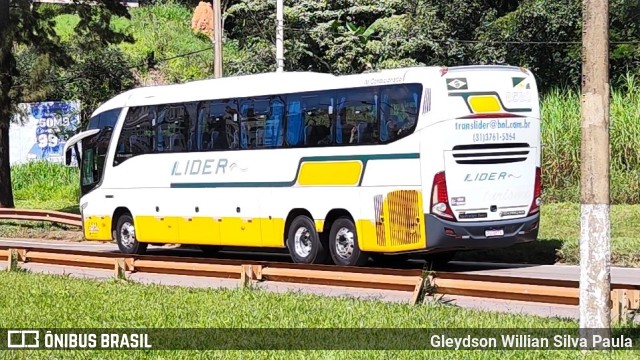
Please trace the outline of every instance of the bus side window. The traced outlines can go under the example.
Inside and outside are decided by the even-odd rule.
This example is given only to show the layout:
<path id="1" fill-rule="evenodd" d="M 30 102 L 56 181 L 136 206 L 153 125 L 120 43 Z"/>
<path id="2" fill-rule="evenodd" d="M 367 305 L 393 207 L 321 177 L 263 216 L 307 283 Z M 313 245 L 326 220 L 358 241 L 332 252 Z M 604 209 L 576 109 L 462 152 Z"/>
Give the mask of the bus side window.
<path id="1" fill-rule="evenodd" d="M 381 140 L 384 142 L 391 142 L 397 140 L 410 134 L 414 131 L 417 121 L 420 96 L 420 87 L 413 85 L 396 85 L 382 89 L 381 94 L 381 107 L 380 126 Z"/>
<path id="2" fill-rule="evenodd" d="M 117 166 L 127 159 L 139 155 L 148 154 L 153 152 L 153 140 L 154 134 L 152 120 L 153 122 L 153 107 L 137 107 L 129 109 L 119 136 L 116 148 L 116 155 L 114 159 L 114 166 Z"/>
<path id="3" fill-rule="evenodd" d="M 379 142 L 379 135 L 378 131 L 374 131 L 378 124 L 378 97 L 377 90 L 373 88 L 364 88 L 362 89 L 352 89 L 339 92 L 338 99 L 338 115 L 336 119 L 336 143 L 341 144 L 352 144 L 365 145 L 374 144 Z"/>
<path id="4" fill-rule="evenodd" d="M 294 99 L 289 97 L 287 102 L 286 127 L 286 142 L 288 146 L 297 146 L 301 144 L 303 139 L 303 121 L 301 109 L 301 103 L 300 99 Z"/>
<path id="5" fill-rule="evenodd" d="M 333 107 L 333 98 L 331 92 L 320 92 L 302 96 L 302 120 L 303 130 L 302 134 L 303 138 L 303 144 L 306 146 L 322 146 L 331 144 L 331 116 L 328 110 Z"/>
<path id="6" fill-rule="evenodd" d="M 272 148 L 281 147 L 283 143 L 284 121 L 284 101 L 279 97 L 275 97 L 271 99 L 270 106 L 270 113 L 264 125 L 263 145 L 267 148 Z"/>
<path id="7" fill-rule="evenodd" d="M 208 107 L 208 102 L 198 102 L 197 106 L 195 123 L 195 139 L 196 143 L 194 147 L 199 151 L 207 150 L 208 148 L 209 142 L 207 138 L 207 129 Z"/>

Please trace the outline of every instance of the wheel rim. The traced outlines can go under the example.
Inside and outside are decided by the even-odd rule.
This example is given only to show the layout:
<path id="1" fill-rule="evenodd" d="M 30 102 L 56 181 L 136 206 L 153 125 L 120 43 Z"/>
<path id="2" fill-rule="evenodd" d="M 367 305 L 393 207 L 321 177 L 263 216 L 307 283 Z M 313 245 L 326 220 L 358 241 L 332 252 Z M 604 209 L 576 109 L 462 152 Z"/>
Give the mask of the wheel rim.
<path id="1" fill-rule="evenodd" d="M 355 234 L 349 229 L 345 227 L 340 228 L 335 237 L 335 247 L 336 253 L 340 258 L 347 259 L 351 257 L 353 253 L 355 245 Z"/>
<path id="2" fill-rule="evenodd" d="M 128 248 L 130 248 L 134 245 L 135 241 L 135 229 L 133 225 L 129 222 L 125 222 L 122 226 L 120 232 L 120 237 L 122 245 Z"/>
<path id="3" fill-rule="evenodd" d="M 297 255 L 304 258 L 308 257 L 311 252 L 312 248 L 311 232 L 305 227 L 301 227 L 297 229 L 297 230 L 294 236 L 294 250 Z"/>

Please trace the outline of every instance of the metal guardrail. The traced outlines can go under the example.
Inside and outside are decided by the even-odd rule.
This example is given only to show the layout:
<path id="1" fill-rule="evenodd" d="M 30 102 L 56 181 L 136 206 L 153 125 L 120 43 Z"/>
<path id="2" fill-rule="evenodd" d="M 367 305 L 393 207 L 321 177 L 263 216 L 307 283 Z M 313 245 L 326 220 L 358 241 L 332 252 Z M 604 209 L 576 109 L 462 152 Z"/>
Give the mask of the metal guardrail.
<path id="1" fill-rule="evenodd" d="M 77 214 L 74 214 L 57 211 L 36 210 L 30 209 L 18 209 L 0 208 L 0 220 L 10 220 L 33 221 L 43 221 L 67 225 L 81 227 L 82 225 L 81 216 Z"/>
<path id="2" fill-rule="evenodd" d="M 411 270 L 310 265 L 272 262 L 249 262 L 242 260 L 226 260 L 143 255 L 132 256 L 123 254 L 36 248 L 20 248 L 0 247 L 0 260 L 7 260 L 9 270 L 14 269 L 21 263 L 39 263 L 91 268 L 112 269 L 117 278 L 126 278 L 128 274 L 137 272 L 197 276 L 218 278 L 237 279 L 244 285 L 254 282 L 271 281 L 292 283 L 325 285 L 337 287 L 353 287 L 412 292 L 413 304 L 422 302 L 425 295 L 460 295 L 479 298 L 488 298 L 525 301 L 550 304 L 578 305 L 579 299 L 579 281 L 574 281 L 478 274 L 466 274 L 450 272 L 428 272 L 421 270 Z M 640 284 L 613 282 L 611 294 L 612 319 L 618 322 L 629 314 L 640 310 Z"/>

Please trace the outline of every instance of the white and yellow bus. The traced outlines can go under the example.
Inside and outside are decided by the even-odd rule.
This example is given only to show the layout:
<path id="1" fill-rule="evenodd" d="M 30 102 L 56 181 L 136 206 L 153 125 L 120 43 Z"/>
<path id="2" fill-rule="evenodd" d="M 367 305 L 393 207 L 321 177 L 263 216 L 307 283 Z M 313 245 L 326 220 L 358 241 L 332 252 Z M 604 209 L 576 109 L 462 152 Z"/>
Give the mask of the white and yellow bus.
<path id="1" fill-rule="evenodd" d="M 345 76 L 305 72 L 259 74 L 135 89 L 114 97 L 95 110 L 87 129 L 71 138 L 64 147 L 69 159 L 72 148 L 80 155 L 81 179 L 80 208 L 86 240 L 115 240 L 123 253 L 143 254 L 149 244 L 197 244 L 205 251 L 216 251 L 222 247 L 287 248 L 294 262 L 362 265 L 371 257 L 420 253 L 448 262 L 455 251 L 508 246 L 537 239 L 541 197 L 539 97 L 535 77 L 526 69 L 504 66 L 465 66 L 461 67 L 416 67 Z"/>

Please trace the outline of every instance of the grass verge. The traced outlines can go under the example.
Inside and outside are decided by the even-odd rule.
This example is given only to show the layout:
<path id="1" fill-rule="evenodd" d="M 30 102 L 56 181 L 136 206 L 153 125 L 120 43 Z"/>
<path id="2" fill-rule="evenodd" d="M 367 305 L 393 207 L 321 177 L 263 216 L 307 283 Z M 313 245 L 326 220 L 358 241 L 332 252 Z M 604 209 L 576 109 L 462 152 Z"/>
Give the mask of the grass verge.
<path id="1" fill-rule="evenodd" d="M 217 290 L 145 285 L 127 282 L 83 280 L 60 276 L 15 272 L 0 274 L 0 288 L 9 289 L 0 300 L 0 327 L 5 328 L 254 328 L 435 328 L 467 328 L 471 335 L 482 337 L 481 328 L 577 328 L 576 322 L 564 319 L 553 319 L 530 316 L 474 311 L 434 302 L 419 306 L 349 298 L 332 298 L 294 293 L 280 294 L 248 289 Z M 419 355 L 414 351 L 349 351 L 350 357 L 363 358 L 432 358 L 449 357 L 471 359 L 483 359 L 498 356 L 507 356 L 521 358 L 578 358 L 581 353 L 574 351 L 518 351 L 497 350 L 492 352 L 472 351 L 424 351 Z M 333 351 L 209 351 L 196 353 L 201 358 L 225 358 L 250 357 L 287 358 L 298 356 L 317 358 L 343 358 L 344 354 Z M 128 352 L 112 351 L 108 354 L 114 357 L 141 358 L 155 355 L 164 358 L 187 358 L 196 354 L 185 351 L 134 351 Z M 6 352 L 2 355 L 13 358 L 49 358 L 60 353 L 46 351 L 32 352 Z M 606 352 L 590 358 L 623 358 L 630 352 Z M 70 351 L 64 353 L 73 358 L 83 356 L 83 351 Z M 300 330 L 300 336 L 313 338 L 312 331 Z"/>
<path id="2" fill-rule="evenodd" d="M 78 207 L 79 191 L 79 173 L 78 168 L 66 167 L 46 162 L 34 162 L 12 167 L 12 185 L 16 208 L 52 210 L 75 213 L 79 213 Z M 82 235 L 78 228 L 44 222 L 14 221 L 8 221 L 0 220 L 0 237 L 15 238 L 45 238 L 53 240 L 61 240 L 82 241 Z"/>

